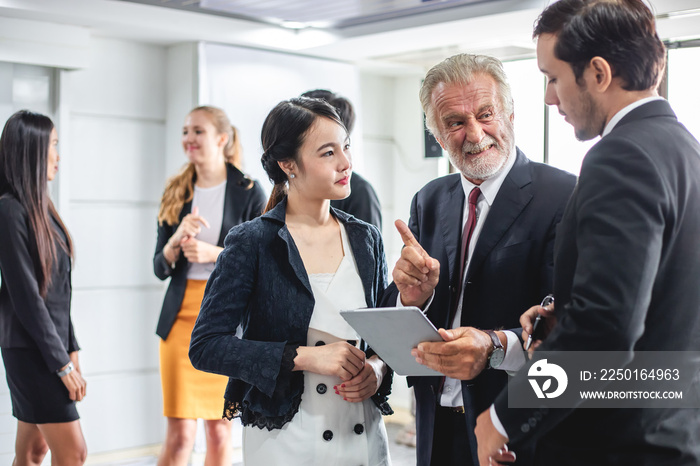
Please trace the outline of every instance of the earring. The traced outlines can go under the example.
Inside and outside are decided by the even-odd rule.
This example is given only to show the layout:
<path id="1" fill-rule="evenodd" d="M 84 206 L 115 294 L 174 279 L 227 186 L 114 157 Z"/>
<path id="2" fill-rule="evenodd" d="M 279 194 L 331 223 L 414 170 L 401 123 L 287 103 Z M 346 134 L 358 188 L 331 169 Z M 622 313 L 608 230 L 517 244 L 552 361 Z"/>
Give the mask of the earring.
<path id="1" fill-rule="evenodd" d="M 290 173 L 289 176 L 290 179 L 294 179 L 295 178 L 295 174 L 294 173 Z"/>

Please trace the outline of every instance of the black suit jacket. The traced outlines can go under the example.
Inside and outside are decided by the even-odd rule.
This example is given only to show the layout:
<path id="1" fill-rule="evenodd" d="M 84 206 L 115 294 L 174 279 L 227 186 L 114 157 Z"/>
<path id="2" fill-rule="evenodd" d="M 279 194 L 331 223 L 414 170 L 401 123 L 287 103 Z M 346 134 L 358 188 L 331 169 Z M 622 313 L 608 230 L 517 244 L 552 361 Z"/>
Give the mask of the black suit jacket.
<path id="1" fill-rule="evenodd" d="M 350 183 L 351 187 L 351 193 L 347 198 L 340 200 L 331 200 L 332 207 L 350 214 L 361 220 L 374 225 L 382 232 L 382 219 L 380 202 L 374 189 L 371 184 L 357 173 L 353 172 Z"/>
<path id="2" fill-rule="evenodd" d="M 461 324 L 486 329 L 519 327 L 519 315 L 552 290 L 553 250 L 555 228 L 561 217 L 576 180 L 573 175 L 543 164 L 532 162 L 518 148 L 516 160 L 498 192 L 478 239 L 467 273 Z M 447 315 L 457 295 L 463 206 L 466 199 L 458 173 L 429 182 L 413 199 L 409 226 L 416 238 L 429 255 L 440 262 L 440 279 L 427 314 L 436 327 L 451 328 Z M 438 398 L 439 377 L 413 377 L 408 380 L 415 388 L 417 404 L 417 452 L 419 465 L 430 465 L 435 411 Z M 498 393 L 506 385 L 507 373 L 496 370 L 486 370 L 473 380 L 461 383 L 472 450 L 476 454 L 474 428 L 476 416 L 490 405 Z M 384 306 L 395 305 L 398 291 L 392 282 L 383 301 Z"/>
<path id="3" fill-rule="evenodd" d="M 70 312 L 71 292 L 71 258 L 56 242 L 56 259 L 53 266 L 51 279 L 45 299 L 41 297 L 35 272 L 38 262 L 35 237 L 29 226 L 29 221 L 25 210 L 14 196 L 5 193 L 0 199 L 0 273 L 2 277 L 2 285 L 0 289 L 0 348 L 35 348 L 39 350 L 50 372 L 56 372 L 70 361 L 69 353 L 80 349 L 74 335 Z M 65 235 L 56 222 L 52 220 L 52 225 L 59 235 Z"/>
<path id="4" fill-rule="evenodd" d="M 166 292 L 156 332 L 162 339 L 166 339 L 176 319 L 182 303 L 187 283 L 187 271 L 189 262 L 182 253 L 172 269 L 163 255 L 163 249 L 166 243 L 175 232 L 183 218 L 192 211 L 191 201 L 184 204 L 180 215 L 178 224 L 172 225 L 165 223 L 158 226 L 157 242 L 153 260 L 154 272 L 157 277 L 162 280 L 171 277 L 170 283 Z M 223 247 L 224 240 L 228 232 L 232 227 L 261 215 L 267 200 L 265 194 L 257 181 L 249 188 L 250 180 L 239 170 L 231 164 L 227 164 L 227 182 L 225 195 L 223 221 L 217 245 Z"/>
<path id="5" fill-rule="evenodd" d="M 700 145 L 679 122 L 666 100 L 648 102 L 631 111 L 589 151 L 583 163 L 579 182 L 560 224 L 555 249 L 555 289 L 557 325 L 540 348 L 544 351 L 623 351 L 632 359 L 636 351 L 698 351 L 700 345 Z M 519 445 L 537 443 L 538 465 L 700 465 L 700 409 L 606 409 L 508 410 L 506 393 L 501 393 L 496 403 L 496 410 L 516 452 Z M 521 371 L 512 383 L 527 385 L 526 371 Z M 530 418 L 540 420 L 524 429 Z"/>

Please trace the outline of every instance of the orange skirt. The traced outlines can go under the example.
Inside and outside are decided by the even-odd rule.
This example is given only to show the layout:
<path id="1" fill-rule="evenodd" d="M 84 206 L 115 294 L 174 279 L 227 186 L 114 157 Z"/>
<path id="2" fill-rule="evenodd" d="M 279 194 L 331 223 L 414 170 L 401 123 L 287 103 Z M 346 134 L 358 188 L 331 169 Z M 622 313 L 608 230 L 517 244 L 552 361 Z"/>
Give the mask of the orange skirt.
<path id="1" fill-rule="evenodd" d="M 166 340 L 160 342 L 160 368 L 164 406 L 163 410 L 164 416 L 173 418 L 214 420 L 222 418 L 224 405 L 224 395 L 228 377 L 199 371 L 192 366 L 188 354 L 192 330 L 199 312 L 206 285 L 206 280 L 188 280 L 186 290 L 178 316 Z"/>

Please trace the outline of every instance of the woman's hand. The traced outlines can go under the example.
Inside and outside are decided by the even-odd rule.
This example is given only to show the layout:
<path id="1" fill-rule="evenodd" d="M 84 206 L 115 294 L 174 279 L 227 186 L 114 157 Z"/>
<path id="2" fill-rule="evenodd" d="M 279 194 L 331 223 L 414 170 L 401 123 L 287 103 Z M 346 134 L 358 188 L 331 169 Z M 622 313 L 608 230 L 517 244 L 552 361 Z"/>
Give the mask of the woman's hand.
<path id="1" fill-rule="evenodd" d="M 70 353 L 70 359 L 74 366 L 74 370 L 60 378 L 68 390 L 70 399 L 74 401 L 82 401 L 86 394 L 86 382 L 83 378 L 81 372 L 78 359 L 78 351 Z M 67 367 L 67 365 L 60 369 L 63 370 Z"/>
<path id="2" fill-rule="evenodd" d="M 194 207 L 191 213 L 185 216 L 175 232 L 168 242 L 173 249 L 178 248 L 183 239 L 196 237 L 200 233 L 202 225 L 210 229 L 210 226 L 205 218 L 199 215 L 198 207 Z"/>
<path id="3" fill-rule="evenodd" d="M 349 402 L 361 402 L 368 399 L 377 392 L 382 382 L 386 369 L 386 364 L 375 355 L 365 361 L 365 365 L 358 375 L 346 382 L 334 386 L 335 392 Z"/>
<path id="4" fill-rule="evenodd" d="M 183 240 L 181 243 L 182 252 L 190 263 L 206 263 L 215 262 L 223 248 L 198 240 L 195 238 L 191 237 Z"/>
<path id="5" fill-rule="evenodd" d="M 297 356 L 294 360 L 295 365 L 294 370 L 301 370 L 323 375 L 327 375 L 336 376 L 343 381 L 349 381 L 358 375 L 363 369 L 365 365 L 365 356 L 364 352 L 344 341 L 334 343 L 316 347 L 300 346 L 297 350 Z"/>

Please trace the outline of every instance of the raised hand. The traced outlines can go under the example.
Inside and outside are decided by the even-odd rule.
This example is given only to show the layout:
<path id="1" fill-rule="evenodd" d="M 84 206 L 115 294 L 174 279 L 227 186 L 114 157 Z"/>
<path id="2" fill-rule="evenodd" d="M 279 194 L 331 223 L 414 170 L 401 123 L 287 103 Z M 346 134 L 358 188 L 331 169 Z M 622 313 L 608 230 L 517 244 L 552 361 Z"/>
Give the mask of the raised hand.
<path id="1" fill-rule="evenodd" d="M 198 207 L 194 207 L 191 213 L 186 215 L 169 241 L 171 246 L 175 249 L 177 249 L 182 241 L 187 238 L 193 238 L 197 236 L 201 230 L 202 225 L 210 229 L 210 226 L 205 218 L 200 216 L 199 213 Z"/>
<path id="2" fill-rule="evenodd" d="M 392 274 L 393 280 L 399 290 L 402 303 L 407 306 L 415 306 L 422 307 L 430 297 L 439 280 L 439 273 L 440 263 L 435 259 L 430 257 L 415 238 L 406 224 L 400 220 L 396 220 L 395 224 L 404 244 L 400 257 L 395 266 Z"/>

